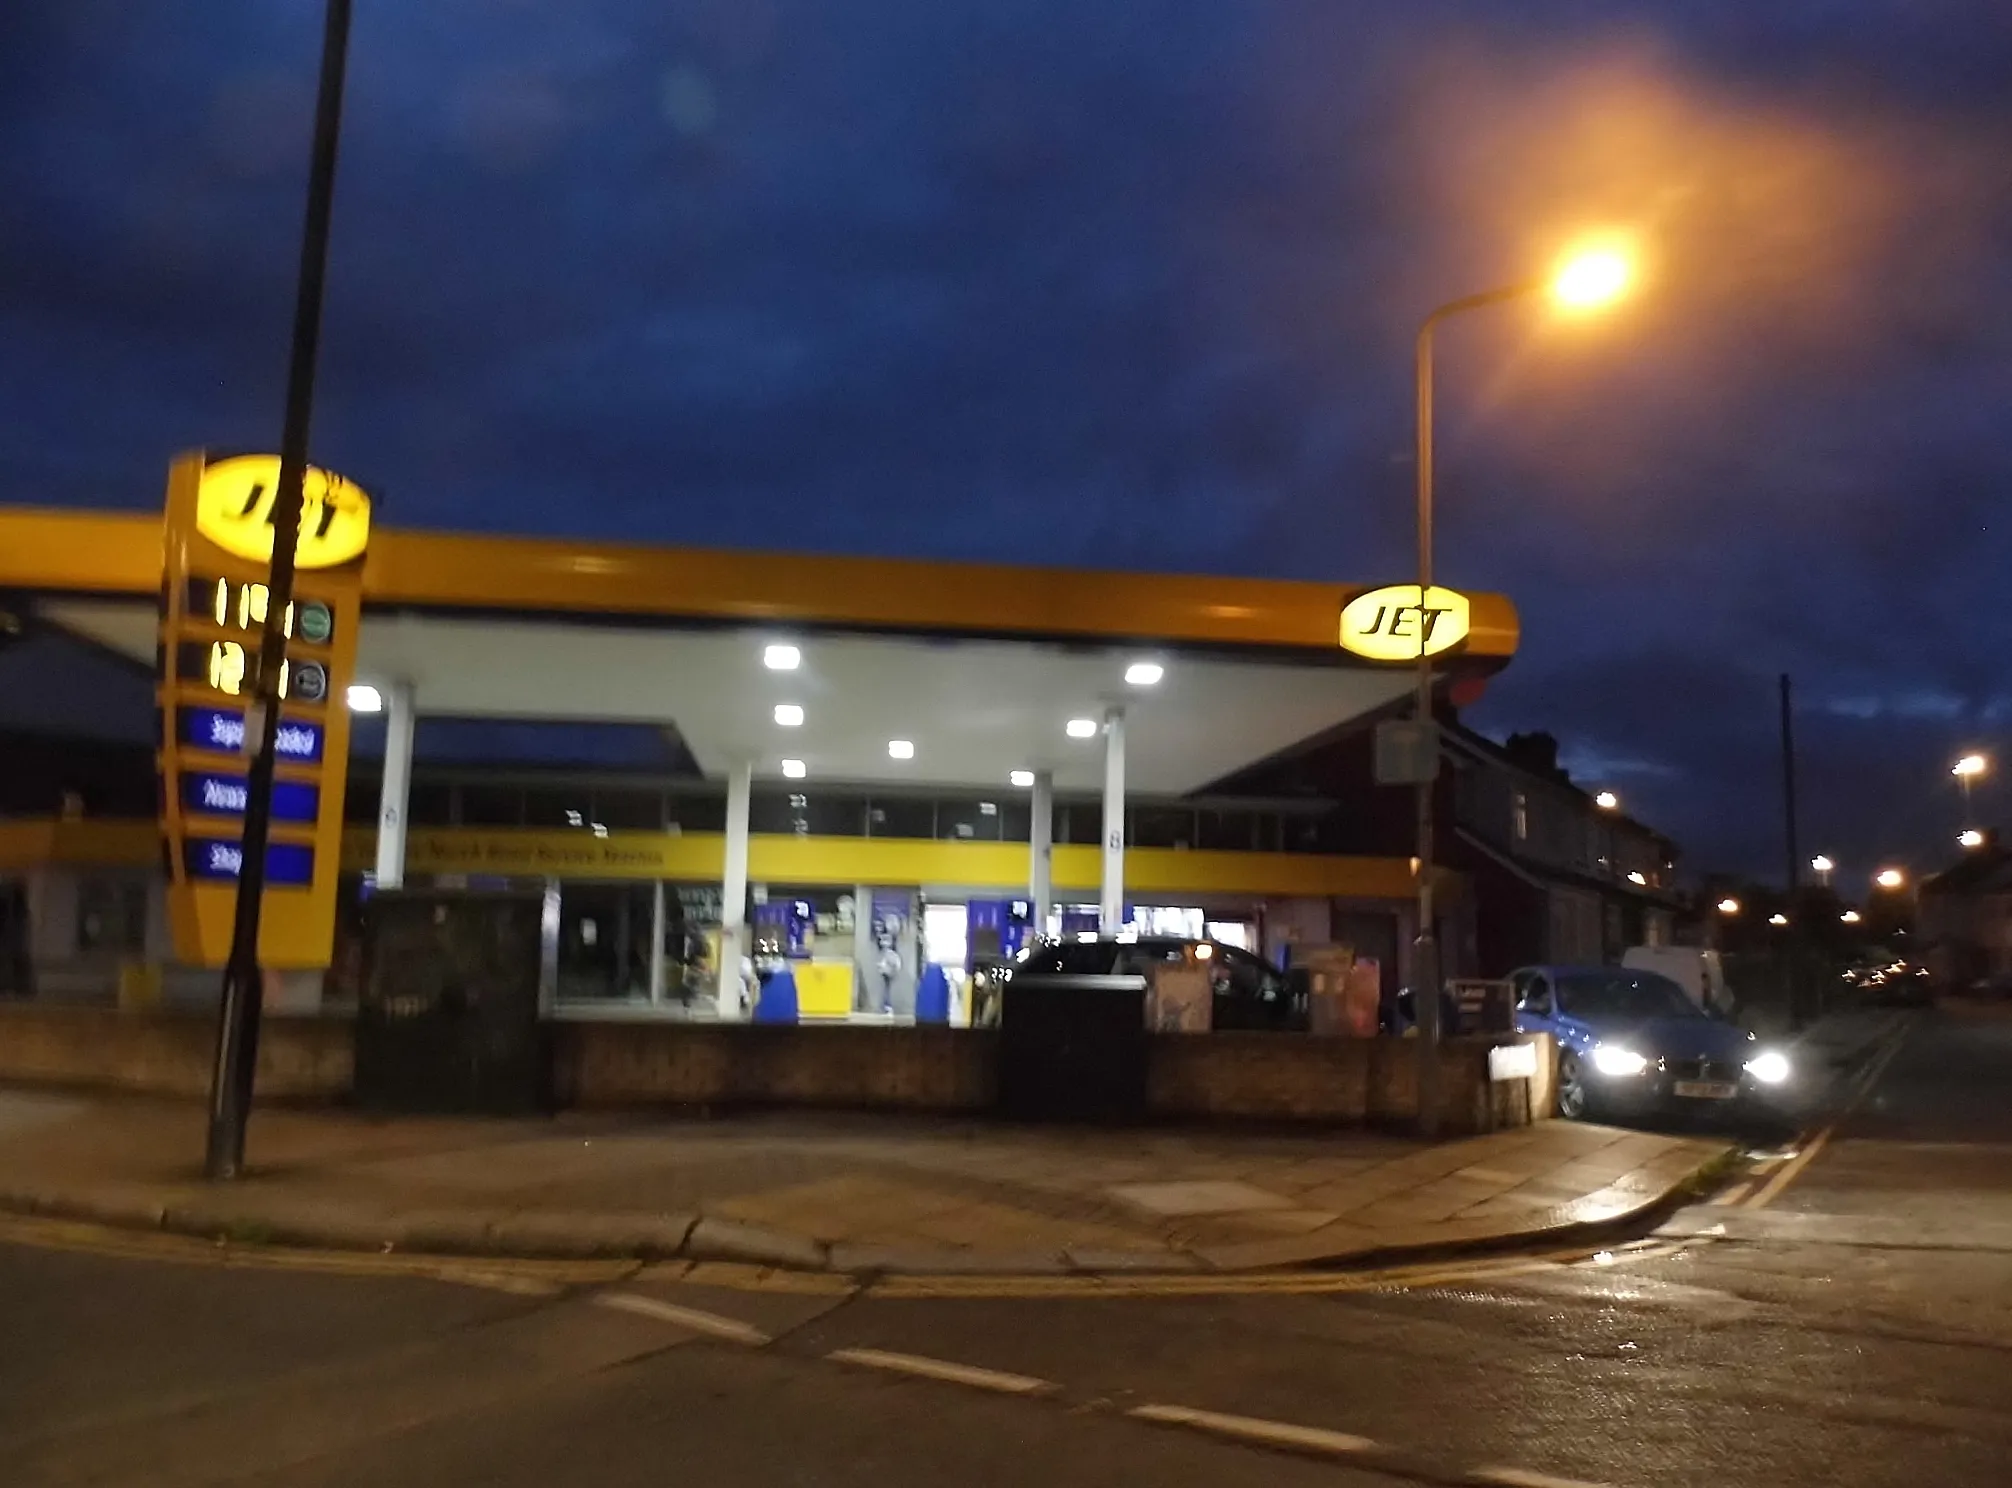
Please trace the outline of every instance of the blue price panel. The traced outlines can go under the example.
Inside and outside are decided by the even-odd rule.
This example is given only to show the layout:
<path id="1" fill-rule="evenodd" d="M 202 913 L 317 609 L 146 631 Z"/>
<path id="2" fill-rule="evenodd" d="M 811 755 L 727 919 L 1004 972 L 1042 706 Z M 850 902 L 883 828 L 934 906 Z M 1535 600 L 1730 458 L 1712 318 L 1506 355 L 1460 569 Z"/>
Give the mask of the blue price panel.
<path id="1" fill-rule="evenodd" d="M 192 772 L 182 776 L 182 796 L 185 809 L 196 814 L 242 816 L 248 806 L 248 783 L 244 777 L 211 772 Z M 317 819 L 320 805 L 318 784 L 275 779 L 272 786 L 271 815 L 273 820 L 295 823 L 312 823 Z"/>
<path id="2" fill-rule="evenodd" d="M 227 753 L 243 753 L 245 746 L 245 719 L 242 710 L 201 707 L 178 708 L 181 742 L 191 747 Z M 275 752 L 278 759 L 293 763 L 319 763 L 323 753 L 323 731 L 319 725 L 283 719 L 278 729 Z"/>
<path id="3" fill-rule="evenodd" d="M 190 877 L 215 881 L 235 881 L 240 874 L 243 856 L 240 844 L 235 841 L 195 837 L 185 843 L 185 859 Z M 305 844 L 269 843 L 267 853 L 267 883 L 277 886 L 309 886 L 313 881 L 314 849 Z"/>

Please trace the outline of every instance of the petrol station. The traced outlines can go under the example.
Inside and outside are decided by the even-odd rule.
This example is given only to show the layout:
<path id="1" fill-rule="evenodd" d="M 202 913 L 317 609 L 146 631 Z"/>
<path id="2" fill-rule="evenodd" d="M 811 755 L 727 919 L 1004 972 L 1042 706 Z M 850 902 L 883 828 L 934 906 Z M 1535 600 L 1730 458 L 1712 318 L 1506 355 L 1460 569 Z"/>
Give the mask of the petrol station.
<path id="1" fill-rule="evenodd" d="M 361 902 L 390 889 L 514 888 L 546 895 L 540 995 L 549 1014 L 737 1019 L 756 1011 L 744 968 L 790 969 L 803 1021 L 969 1021 L 975 980 L 1034 936 L 1126 931 L 1211 937 L 1281 960 L 1367 916 L 1388 918 L 1387 945 L 1404 945 L 1416 883 L 1409 860 L 1331 852 L 1296 827 L 1293 804 L 1225 800 L 1220 783 L 1401 702 L 1422 642 L 1449 684 L 1492 675 L 1515 652 L 1517 617 L 1503 596 L 1373 586 L 698 550 L 385 527 L 354 482 L 310 471 L 276 756 L 272 838 L 260 949 L 269 999 L 307 1006 L 344 995 L 345 936 Z M 162 513 L 0 509 L 0 588 L 23 598 L 35 620 L 156 670 L 161 810 L 150 834 L 127 822 L 115 868 L 153 875 L 165 929 L 141 953 L 189 986 L 224 959 L 240 854 L 248 666 L 264 616 L 273 459 L 188 455 L 173 465 Z M 542 776 L 530 782 L 415 782 L 415 725 L 429 718 L 654 726 L 677 740 L 692 767 L 649 782 Z M 383 713 L 382 766 L 350 758 L 357 713 Z M 33 853 L 14 850 L 4 871 L 34 874 Z"/>

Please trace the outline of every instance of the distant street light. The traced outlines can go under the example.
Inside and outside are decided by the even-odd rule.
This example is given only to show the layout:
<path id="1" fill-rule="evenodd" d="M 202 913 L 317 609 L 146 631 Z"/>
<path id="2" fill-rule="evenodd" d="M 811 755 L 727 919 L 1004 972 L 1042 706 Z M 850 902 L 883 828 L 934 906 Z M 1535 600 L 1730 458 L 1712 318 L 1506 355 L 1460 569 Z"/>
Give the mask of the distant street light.
<path id="1" fill-rule="evenodd" d="M 1857 910 L 1847 909 L 1840 914 L 1839 918 L 1841 923 L 1848 925 L 1855 925 L 1861 922 L 1862 917 Z"/>
<path id="2" fill-rule="evenodd" d="M 1633 263 L 1622 245 L 1610 241 L 1583 244 L 1567 254 L 1547 277 L 1505 285 L 1447 301 L 1432 310 L 1421 322 L 1415 341 L 1417 582 L 1421 610 L 1428 604 L 1433 582 L 1434 413 L 1434 336 L 1441 322 L 1457 315 L 1512 300 L 1546 294 L 1560 307 L 1573 312 L 1592 311 L 1623 297 L 1633 278 Z M 1419 626 L 1415 710 L 1424 756 L 1432 763 L 1431 775 L 1420 769 L 1416 790 L 1417 927 L 1412 960 L 1412 986 L 1432 989 L 1417 996 L 1420 1086 L 1418 1092 L 1420 1127 L 1429 1135 L 1436 1131 L 1438 1060 L 1429 1050 L 1440 1037 L 1439 967 L 1434 918 L 1434 794 L 1439 756 L 1432 705 L 1433 669 L 1425 625 Z"/>
<path id="3" fill-rule="evenodd" d="M 1732 897 L 1726 897 L 1717 902 L 1716 907 L 1719 913 L 1730 917 L 1738 915 L 1742 908 L 1740 901 Z"/>
<path id="4" fill-rule="evenodd" d="M 1825 855 L 1820 854 L 1810 859 L 1810 867 L 1818 876 L 1820 885 L 1827 888 L 1830 884 L 1830 877 L 1835 867 L 1834 861 Z"/>
<path id="5" fill-rule="evenodd" d="M 1873 882 L 1881 889 L 1892 891 L 1902 888 L 1907 880 L 1903 871 L 1897 868 L 1886 868 L 1877 873 Z"/>
<path id="6" fill-rule="evenodd" d="M 1789 921 L 1787 916 L 1779 911 L 1770 916 L 1768 924 L 1779 927 L 1788 925 Z"/>
<path id="7" fill-rule="evenodd" d="M 1959 845 L 1966 849 L 1974 849 L 1982 846 L 1986 839 L 1984 833 L 1980 829 L 1971 828 L 1964 831 L 1958 836 Z"/>
<path id="8" fill-rule="evenodd" d="M 1616 793 L 1610 790 L 1602 790 L 1594 796 L 1594 803 L 1599 809 L 1607 811 L 1614 811 L 1618 809 L 1620 804 L 1619 798 Z"/>
<path id="9" fill-rule="evenodd" d="M 1988 758 L 1982 754 L 1972 753 L 1963 756 L 1954 762 L 1950 773 L 1960 781 L 1966 813 L 1970 803 L 1973 781 L 1988 772 L 1990 765 Z"/>

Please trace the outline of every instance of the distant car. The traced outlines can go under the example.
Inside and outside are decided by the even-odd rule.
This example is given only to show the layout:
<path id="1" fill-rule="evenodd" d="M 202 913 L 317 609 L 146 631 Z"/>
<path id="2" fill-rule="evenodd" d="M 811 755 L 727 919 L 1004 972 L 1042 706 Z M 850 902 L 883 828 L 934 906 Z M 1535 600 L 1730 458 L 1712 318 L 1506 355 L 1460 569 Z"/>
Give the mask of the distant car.
<path id="1" fill-rule="evenodd" d="M 1211 967 L 1211 1025 L 1214 1030 L 1308 1031 L 1310 1014 L 1305 988 L 1247 950 L 1217 941 L 1162 937 L 1099 937 L 1045 942 L 1029 949 L 1012 966 L 1007 988 L 1023 977 L 1054 976 L 1149 976 L 1153 965 L 1197 960 Z"/>
<path id="2" fill-rule="evenodd" d="M 1568 1119 L 1763 1110 L 1794 1074 L 1786 1053 L 1761 1046 L 1752 1035 L 1698 1007 L 1678 984 L 1659 974 L 1636 969 L 1598 966 L 1539 966 L 1514 972 L 1517 1031 L 1552 1033 L 1558 1045 L 1558 1110 Z"/>

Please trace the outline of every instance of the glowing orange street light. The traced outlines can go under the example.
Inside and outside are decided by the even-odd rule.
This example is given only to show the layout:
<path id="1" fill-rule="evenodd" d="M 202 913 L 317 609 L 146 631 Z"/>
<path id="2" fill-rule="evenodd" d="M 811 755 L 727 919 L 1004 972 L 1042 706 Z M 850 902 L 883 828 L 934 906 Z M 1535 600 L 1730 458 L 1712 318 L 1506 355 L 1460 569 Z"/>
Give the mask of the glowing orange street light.
<path id="1" fill-rule="evenodd" d="M 1727 897 L 1720 900 L 1716 907 L 1719 913 L 1730 917 L 1738 915 L 1742 908 L 1740 901 L 1732 897 Z"/>
<path id="2" fill-rule="evenodd" d="M 1966 849 L 1974 849 L 1982 846 L 1985 841 L 1985 834 L 1979 829 L 1971 828 L 1964 831 L 1958 836 L 1959 845 Z"/>
<path id="3" fill-rule="evenodd" d="M 1594 796 L 1594 804 L 1600 809 L 1606 811 L 1614 811 L 1618 809 L 1620 804 L 1618 795 L 1610 790 L 1602 790 Z"/>
<path id="4" fill-rule="evenodd" d="M 1897 868 L 1885 868 L 1875 875 L 1874 883 L 1880 888 L 1889 891 L 1894 891 L 1903 887 L 1906 881 L 1906 876 L 1903 871 Z"/>
<path id="5" fill-rule="evenodd" d="M 1622 244 L 1610 240 L 1584 243 L 1567 253 L 1548 277 L 1506 285 L 1450 300 L 1434 308 L 1421 322 L 1415 342 L 1417 583 L 1422 605 L 1433 585 L 1433 507 L 1434 485 L 1433 402 L 1435 333 L 1441 322 L 1459 314 L 1543 293 L 1568 312 L 1590 311 L 1612 303 L 1626 293 L 1633 278 L 1631 259 Z M 1411 964 L 1414 988 L 1439 985 L 1439 960 L 1434 930 L 1434 777 L 1439 759 L 1432 704 L 1433 664 L 1421 630 L 1417 661 L 1415 715 L 1420 755 L 1433 773 L 1420 770 L 1416 785 L 1417 932 Z M 1438 1061 L 1428 1051 L 1439 1039 L 1439 998 L 1429 995 L 1419 998 L 1419 1125 L 1427 1136 L 1436 1133 L 1438 1117 Z"/>
<path id="6" fill-rule="evenodd" d="M 1603 307 L 1622 297 L 1628 290 L 1634 277 L 1631 259 L 1618 245 L 1590 245 L 1575 251 L 1564 260 L 1547 286 L 1553 298 L 1566 307 L 1577 310 Z"/>

